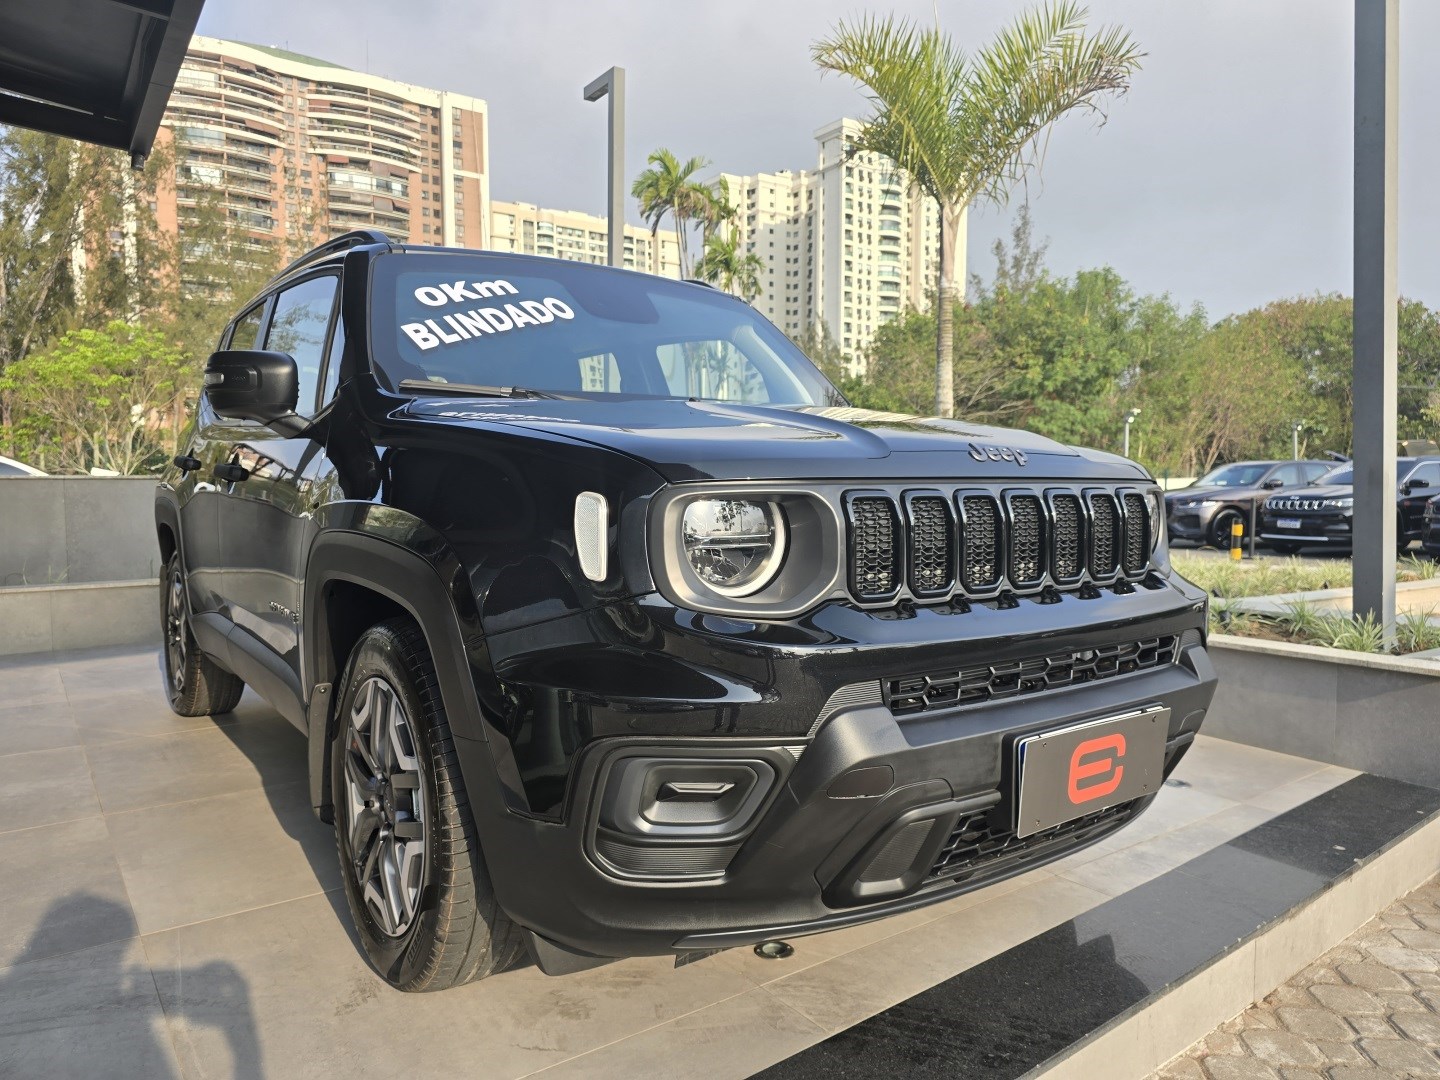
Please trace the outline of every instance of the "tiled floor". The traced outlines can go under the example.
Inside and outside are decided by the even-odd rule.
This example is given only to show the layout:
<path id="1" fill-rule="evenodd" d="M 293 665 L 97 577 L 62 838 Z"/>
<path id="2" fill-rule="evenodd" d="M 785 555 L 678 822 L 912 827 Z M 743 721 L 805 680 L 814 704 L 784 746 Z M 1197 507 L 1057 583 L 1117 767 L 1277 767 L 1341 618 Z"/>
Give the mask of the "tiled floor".
<path id="1" fill-rule="evenodd" d="M 745 1076 L 1151 878 L 1355 775 L 1339 768 L 1202 738 L 1148 813 L 1125 831 L 1063 862 L 957 900 L 868 925 L 796 941 L 793 958 L 768 962 L 739 949 L 677 968 L 663 959 L 631 960 L 556 980 L 527 967 L 454 992 L 411 996 L 394 993 L 368 969 L 348 928 L 331 834 L 307 809 L 302 736 L 249 694 L 235 713 L 215 720 L 175 718 L 164 704 L 153 654 L 112 651 L 0 660 L 0 911 L 0 1077 L 314 1077 L 437 1073 L 450 1069 L 495 1080 L 525 1076 Z"/>

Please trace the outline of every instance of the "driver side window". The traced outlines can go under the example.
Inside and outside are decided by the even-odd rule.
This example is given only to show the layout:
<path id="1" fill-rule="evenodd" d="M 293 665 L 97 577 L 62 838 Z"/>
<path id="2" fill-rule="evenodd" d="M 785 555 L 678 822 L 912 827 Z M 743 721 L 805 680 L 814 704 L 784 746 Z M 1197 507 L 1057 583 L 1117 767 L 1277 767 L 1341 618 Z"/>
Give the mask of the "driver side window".
<path id="1" fill-rule="evenodd" d="M 267 334 L 265 349 L 287 353 L 296 361 L 299 378 L 296 412 L 307 416 L 315 412 L 317 388 L 325 356 L 325 347 L 339 279 L 331 274 L 302 281 L 278 294 Z"/>

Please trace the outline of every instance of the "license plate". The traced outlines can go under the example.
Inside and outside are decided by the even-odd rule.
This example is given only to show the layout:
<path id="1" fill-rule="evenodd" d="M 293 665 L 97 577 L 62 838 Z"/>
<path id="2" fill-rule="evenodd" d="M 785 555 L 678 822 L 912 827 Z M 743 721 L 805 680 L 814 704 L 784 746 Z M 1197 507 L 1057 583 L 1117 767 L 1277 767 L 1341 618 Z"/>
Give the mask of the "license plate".
<path id="1" fill-rule="evenodd" d="M 1153 706 L 1122 715 L 1085 722 L 1021 739 L 1017 744 L 1019 796 L 1016 836 L 1023 837 L 1157 791 L 1161 783 L 1170 709 L 1160 706 Z"/>
<path id="2" fill-rule="evenodd" d="M 1298 519 L 1281 518 L 1277 519 L 1276 523 L 1279 528 L 1290 529 L 1300 529 L 1302 522 Z"/>

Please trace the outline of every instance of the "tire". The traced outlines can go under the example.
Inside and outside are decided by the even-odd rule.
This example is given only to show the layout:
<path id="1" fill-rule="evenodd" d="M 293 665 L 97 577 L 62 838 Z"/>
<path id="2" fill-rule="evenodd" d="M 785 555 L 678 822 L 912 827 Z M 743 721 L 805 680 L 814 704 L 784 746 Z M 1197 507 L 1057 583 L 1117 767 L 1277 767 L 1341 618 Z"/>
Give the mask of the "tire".
<path id="1" fill-rule="evenodd" d="M 1293 555 L 1298 553 L 1301 549 L 1302 545 L 1289 542 L 1271 541 L 1269 545 L 1276 553 L 1283 555 Z"/>
<path id="2" fill-rule="evenodd" d="M 1239 520 L 1244 526 L 1244 520 L 1240 512 L 1234 509 L 1226 508 L 1217 513 L 1211 525 L 1209 542 L 1211 546 L 1221 550 L 1228 551 L 1232 545 L 1231 527 L 1235 521 Z M 1248 539 L 1248 528 L 1246 531 Z"/>
<path id="3" fill-rule="evenodd" d="M 236 707 L 244 691 L 244 683 L 240 678 L 222 668 L 199 648 L 189 624 L 188 606 L 185 597 L 184 574 L 178 551 L 169 557 L 161 576 L 160 612 L 163 636 L 161 658 L 168 701 L 173 711 L 179 715 L 190 717 L 228 713 Z"/>
<path id="4" fill-rule="evenodd" d="M 375 969 L 392 987 L 409 992 L 439 991 L 484 978 L 513 965 L 525 951 L 520 931 L 499 908 L 481 852 L 432 661 L 421 630 L 409 619 L 394 619 L 366 630 L 352 652 L 341 681 L 330 760 L 337 843 L 346 898 L 364 949 Z"/>

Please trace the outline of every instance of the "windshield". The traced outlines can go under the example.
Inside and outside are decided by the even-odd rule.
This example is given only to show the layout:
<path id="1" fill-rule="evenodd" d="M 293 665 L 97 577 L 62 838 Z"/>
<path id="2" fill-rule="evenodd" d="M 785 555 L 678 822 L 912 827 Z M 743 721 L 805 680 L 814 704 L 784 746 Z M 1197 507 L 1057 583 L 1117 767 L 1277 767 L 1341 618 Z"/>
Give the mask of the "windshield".
<path id="1" fill-rule="evenodd" d="M 1335 467 L 1315 481 L 1315 486 L 1332 485 L 1353 485 L 1354 481 L 1353 471 L 1354 467 L 1352 462 L 1345 462 Z M 1397 463 L 1397 479 L 1403 481 L 1414 467 L 1417 459 L 1411 458 L 1398 458 Z"/>
<path id="2" fill-rule="evenodd" d="M 577 397 L 608 395 L 693 398 L 754 404 L 844 405 L 844 398 L 783 334 L 741 301 L 717 291 L 657 277 L 578 263 L 462 252 L 385 254 L 376 260 L 372 292 L 372 350 L 377 376 L 392 391 L 404 380 L 524 388 Z"/>
<path id="3" fill-rule="evenodd" d="M 1196 481 L 1194 486 L 1249 487 L 1257 485 L 1269 469 L 1268 465 L 1261 463 L 1255 464 L 1238 464 L 1223 466 L 1213 470 Z"/>

